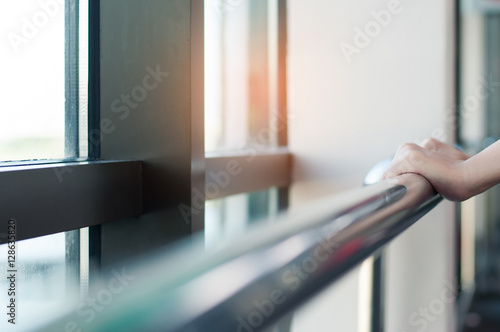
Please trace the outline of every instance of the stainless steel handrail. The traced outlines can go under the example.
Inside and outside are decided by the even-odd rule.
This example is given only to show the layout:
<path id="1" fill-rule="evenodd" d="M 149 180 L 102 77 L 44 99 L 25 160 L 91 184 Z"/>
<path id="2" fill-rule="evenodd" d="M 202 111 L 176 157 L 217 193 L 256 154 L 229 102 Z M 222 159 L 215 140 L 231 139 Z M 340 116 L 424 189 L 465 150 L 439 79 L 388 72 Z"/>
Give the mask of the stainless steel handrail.
<path id="1" fill-rule="evenodd" d="M 293 310 L 406 229 L 440 202 L 442 198 L 436 194 L 427 180 L 417 175 L 409 174 L 399 177 L 314 203 L 301 210 L 289 212 L 279 217 L 274 223 L 257 226 L 242 237 L 205 252 L 201 252 L 193 246 L 165 254 L 161 252 L 147 262 L 137 263 L 127 269 L 129 275 L 133 275 L 133 280 L 113 302 L 107 310 L 86 321 L 75 312 L 71 312 L 43 330 L 49 331 L 62 330 L 70 321 L 85 331 L 260 331 Z"/>

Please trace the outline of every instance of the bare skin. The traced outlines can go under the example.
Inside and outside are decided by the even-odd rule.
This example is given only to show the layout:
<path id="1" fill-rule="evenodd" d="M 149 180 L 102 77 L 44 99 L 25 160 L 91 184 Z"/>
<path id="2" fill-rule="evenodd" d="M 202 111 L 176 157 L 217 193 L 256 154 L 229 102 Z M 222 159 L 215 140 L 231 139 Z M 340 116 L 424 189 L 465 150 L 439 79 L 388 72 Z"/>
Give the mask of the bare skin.
<path id="1" fill-rule="evenodd" d="M 435 190 L 447 199 L 454 201 L 463 201 L 486 190 L 500 182 L 500 140 L 471 158 L 457 149 L 434 139 L 428 139 L 421 146 L 411 143 L 404 144 L 399 147 L 393 160 L 381 179 L 391 178 L 406 173 L 416 173 L 426 178 L 433 186 Z"/>

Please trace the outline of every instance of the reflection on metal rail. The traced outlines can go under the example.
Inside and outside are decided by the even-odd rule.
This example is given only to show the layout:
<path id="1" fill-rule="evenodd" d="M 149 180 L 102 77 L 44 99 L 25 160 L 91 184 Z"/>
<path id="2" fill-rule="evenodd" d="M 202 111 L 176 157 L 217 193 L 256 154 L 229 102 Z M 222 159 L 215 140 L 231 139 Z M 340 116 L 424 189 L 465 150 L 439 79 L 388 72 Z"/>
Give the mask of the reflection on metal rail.
<path id="1" fill-rule="evenodd" d="M 70 323 L 85 331 L 260 331 L 296 309 L 303 303 L 406 229 L 440 202 L 441 196 L 435 194 L 430 184 L 418 175 L 408 174 L 393 180 L 385 181 L 312 204 L 305 208 L 282 215 L 275 222 L 259 225 L 240 238 L 208 251 L 200 250 L 201 239 L 197 250 L 193 245 L 166 253 L 159 253 L 148 261 L 127 266 L 126 273 L 131 277 L 123 291 L 115 296 L 106 311 L 96 313 L 91 318 L 72 311 L 46 328 L 46 331 L 64 330 Z M 115 275 L 123 269 L 117 266 Z"/>

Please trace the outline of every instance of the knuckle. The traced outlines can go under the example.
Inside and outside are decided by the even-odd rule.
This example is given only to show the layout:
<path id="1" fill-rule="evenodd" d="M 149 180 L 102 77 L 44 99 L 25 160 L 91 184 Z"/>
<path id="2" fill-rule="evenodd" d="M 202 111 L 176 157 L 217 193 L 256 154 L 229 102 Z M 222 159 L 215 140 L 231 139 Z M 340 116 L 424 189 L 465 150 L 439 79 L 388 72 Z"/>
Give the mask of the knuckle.
<path id="1" fill-rule="evenodd" d="M 408 161 L 413 164 L 421 160 L 423 155 L 422 151 L 417 149 L 412 149 L 408 154 Z"/>
<path id="2" fill-rule="evenodd" d="M 425 140 L 424 141 L 422 145 L 424 148 L 432 150 L 435 150 L 439 149 L 439 146 L 442 145 L 442 142 L 434 138 L 429 138 Z"/>
<path id="3" fill-rule="evenodd" d="M 433 138 L 428 138 L 423 141 L 422 146 L 425 148 L 432 148 L 436 146 L 436 140 Z"/>
<path id="4" fill-rule="evenodd" d="M 398 149 L 398 151 L 405 152 L 411 152 L 417 150 L 418 150 L 418 146 L 416 144 L 412 143 L 405 143 L 401 145 L 400 145 Z"/>

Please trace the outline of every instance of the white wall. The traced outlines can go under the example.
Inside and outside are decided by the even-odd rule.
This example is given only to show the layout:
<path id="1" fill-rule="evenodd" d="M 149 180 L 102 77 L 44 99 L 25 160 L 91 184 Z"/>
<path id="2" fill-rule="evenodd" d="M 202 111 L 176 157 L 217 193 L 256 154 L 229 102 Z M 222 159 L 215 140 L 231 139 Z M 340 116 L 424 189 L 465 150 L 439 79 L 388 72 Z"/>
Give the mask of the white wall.
<path id="1" fill-rule="evenodd" d="M 289 0 L 289 81 L 290 147 L 296 158 L 291 203 L 297 204 L 325 195 L 361 186 L 365 174 L 374 163 L 391 156 L 401 143 L 421 140 L 432 135 L 449 140 L 445 116 L 453 109 L 452 52 L 452 1 L 414 0 L 401 0 L 396 14 L 391 14 L 391 21 L 373 38 L 368 46 L 359 49 L 359 54 L 353 54 L 350 63 L 341 50 L 342 43 L 353 45 L 357 27 L 363 29 L 375 19 L 370 12 L 386 10 L 393 1 L 307 0 Z M 417 331 L 419 327 L 411 326 L 409 319 L 412 313 L 440 296 L 445 280 L 454 282 L 453 253 L 452 206 L 443 204 L 392 244 L 389 255 L 388 331 L 402 332 Z M 358 290 L 357 283 L 342 282 L 349 289 L 335 290 L 319 305 L 331 307 L 329 315 L 322 315 L 322 329 L 318 329 L 318 310 L 312 309 L 297 316 L 294 323 L 295 331 L 307 331 L 307 320 L 316 322 L 313 331 L 355 331 L 357 327 L 357 304 Z M 425 331 L 452 331 L 451 317 L 452 305 L 447 305 L 444 312 L 426 327 Z M 358 278 L 354 272 L 349 278 Z M 352 295 L 347 301 L 345 293 Z"/>

